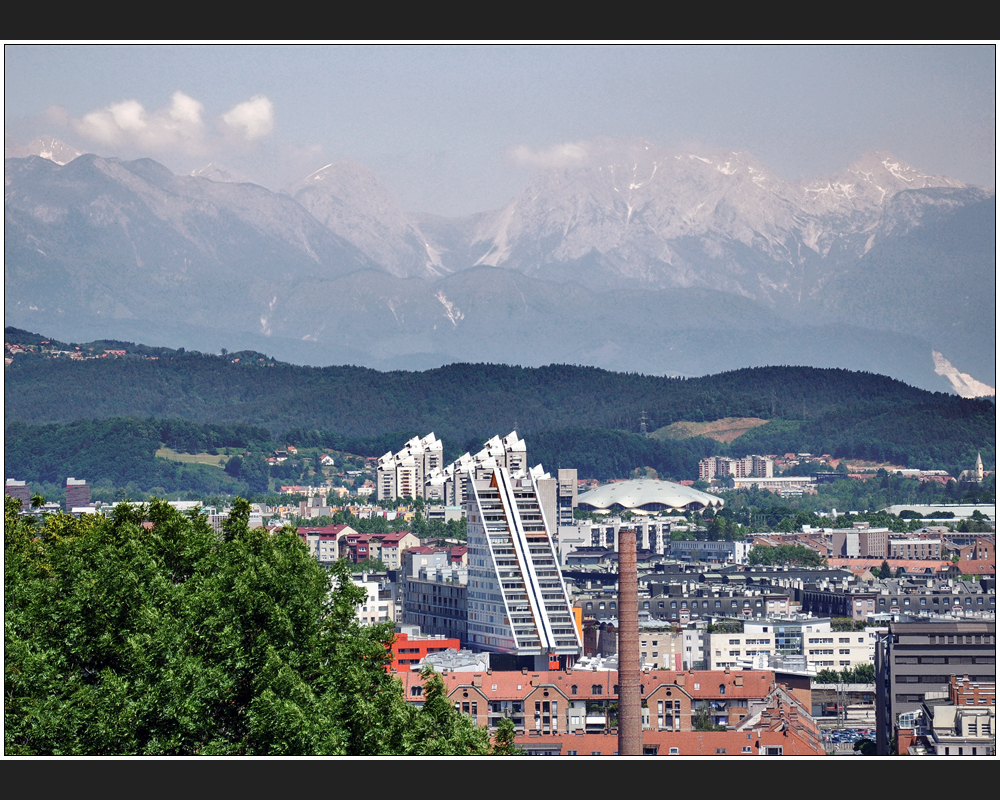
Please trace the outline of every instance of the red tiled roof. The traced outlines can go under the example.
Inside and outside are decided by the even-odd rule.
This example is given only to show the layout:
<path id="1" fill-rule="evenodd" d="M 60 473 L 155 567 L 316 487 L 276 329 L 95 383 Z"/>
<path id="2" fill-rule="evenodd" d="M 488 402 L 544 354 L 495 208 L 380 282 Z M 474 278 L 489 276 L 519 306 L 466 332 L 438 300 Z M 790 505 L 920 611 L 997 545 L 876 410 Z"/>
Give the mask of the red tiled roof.
<path id="1" fill-rule="evenodd" d="M 955 563 L 962 574 L 979 575 L 994 575 L 996 572 L 995 561 L 978 560 L 978 561 L 965 560 Z"/>
<path id="2" fill-rule="evenodd" d="M 323 526 L 315 527 L 299 526 L 298 530 L 300 534 L 304 533 L 315 534 L 338 534 L 347 529 L 353 530 L 348 524 L 340 524 L 338 525 Z"/>
<path id="3" fill-rule="evenodd" d="M 569 698 L 585 699 L 593 697 L 607 698 L 616 696 L 614 689 L 618 682 L 618 672 L 613 670 L 593 671 L 582 670 L 554 671 L 544 672 L 444 672 L 442 677 L 449 692 L 460 686 L 471 686 L 478 683 L 481 690 L 490 700 L 521 699 L 535 687 L 546 685 L 554 687 Z M 645 688 L 645 695 L 649 695 L 662 685 L 677 686 L 696 700 L 706 700 L 716 698 L 766 698 L 774 686 L 774 672 L 762 670 L 730 671 L 691 671 L 652 670 L 642 674 L 641 683 Z M 422 683 L 419 673 L 400 674 L 405 688 Z M 592 691 L 596 685 L 602 690 L 598 693 Z M 719 687 L 724 686 L 726 690 L 720 694 Z M 575 684 L 577 691 L 573 695 L 572 688 Z"/>

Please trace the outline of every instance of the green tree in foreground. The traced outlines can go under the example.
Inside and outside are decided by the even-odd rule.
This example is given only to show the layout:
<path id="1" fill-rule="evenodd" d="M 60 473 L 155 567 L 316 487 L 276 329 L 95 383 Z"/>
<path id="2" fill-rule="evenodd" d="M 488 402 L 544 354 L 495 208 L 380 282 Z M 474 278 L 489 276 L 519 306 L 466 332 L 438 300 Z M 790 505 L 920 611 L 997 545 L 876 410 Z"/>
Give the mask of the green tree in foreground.
<path id="1" fill-rule="evenodd" d="M 861 755 L 866 756 L 872 756 L 877 755 L 877 745 L 869 738 L 862 738 L 855 741 L 853 748 L 855 752 L 860 752 Z"/>
<path id="2" fill-rule="evenodd" d="M 405 703 L 399 681 L 385 671 L 392 625 L 361 627 L 354 612 L 365 592 L 352 584 L 345 562 L 337 565 L 331 578 L 290 528 L 276 534 L 248 529 L 241 502 L 220 537 L 197 514 L 183 515 L 159 501 L 146 506 L 119 506 L 110 518 L 49 515 L 35 525 L 17 517 L 18 503 L 7 497 L 5 505 L 5 679 L 4 741 L 6 754 L 352 754 L 489 753 L 489 735 L 441 700 L 419 710 Z"/>
<path id="3" fill-rule="evenodd" d="M 441 677 L 428 667 L 421 673 L 424 680 L 424 704 L 405 733 L 406 752 L 417 755 L 488 755 L 491 749 L 489 734 L 485 729 L 477 727 L 470 716 L 459 712 L 448 698 L 445 685 Z"/>

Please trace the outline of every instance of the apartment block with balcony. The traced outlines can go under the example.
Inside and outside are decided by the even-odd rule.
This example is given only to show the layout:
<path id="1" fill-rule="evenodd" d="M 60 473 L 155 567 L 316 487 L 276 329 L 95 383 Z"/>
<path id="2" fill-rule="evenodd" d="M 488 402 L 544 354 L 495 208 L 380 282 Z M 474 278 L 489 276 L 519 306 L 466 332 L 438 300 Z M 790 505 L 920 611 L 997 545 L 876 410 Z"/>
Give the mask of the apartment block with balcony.
<path id="1" fill-rule="evenodd" d="M 566 588 L 561 575 L 552 533 L 554 526 L 547 518 L 539 491 L 539 481 L 549 477 L 539 468 L 512 474 L 505 468 L 497 465 L 484 476 L 470 479 L 467 509 L 469 570 L 468 611 L 468 643 L 481 650 L 533 657 L 537 664 L 548 664 L 550 657 L 560 657 L 571 665 L 581 651 L 581 641 Z"/>

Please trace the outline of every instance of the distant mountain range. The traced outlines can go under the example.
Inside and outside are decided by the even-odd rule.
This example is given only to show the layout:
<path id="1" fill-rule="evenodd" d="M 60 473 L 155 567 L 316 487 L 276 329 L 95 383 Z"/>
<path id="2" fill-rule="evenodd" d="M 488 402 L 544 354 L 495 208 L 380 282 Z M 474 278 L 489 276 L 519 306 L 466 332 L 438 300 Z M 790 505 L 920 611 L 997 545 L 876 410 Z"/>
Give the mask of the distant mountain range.
<path id="1" fill-rule="evenodd" d="M 643 141 L 587 142 L 572 165 L 541 172 L 503 208 L 456 220 L 405 212 L 372 172 L 350 159 L 326 166 L 278 193 L 247 183 L 217 164 L 183 177 L 148 159 L 129 162 L 79 155 L 55 140 L 38 141 L 34 155 L 5 161 L 5 323 L 73 340 L 115 337 L 204 350 L 252 348 L 289 361 L 312 364 L 350 363 L 384 369 L 424 369 L 459 360 L 523 364 L 572 363 L 645 373 L 699 375 L 764 364 L 798 364 L 879 372 L 927 389 L 983 394 L 995 385 L 995 193 L 951 179 L 926 175 L 885 153 L 869 153 L 831 179 L 786 182 L 744 153 L 693 153 L 667 150 Z"/>

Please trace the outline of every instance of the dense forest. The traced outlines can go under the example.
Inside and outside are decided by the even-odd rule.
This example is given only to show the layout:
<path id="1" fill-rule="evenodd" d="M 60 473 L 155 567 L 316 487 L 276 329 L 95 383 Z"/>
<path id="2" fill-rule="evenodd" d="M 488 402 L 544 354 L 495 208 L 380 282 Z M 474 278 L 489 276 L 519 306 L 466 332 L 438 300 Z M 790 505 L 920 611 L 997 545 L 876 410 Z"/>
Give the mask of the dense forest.
<path id="1" fill-rule="evenodd" d="M 693 478 L 700 458 L 708 455 L 807 452 L 891 462 L 901 466 L 944 469 L 953 474 L 972 465 L 979 451 L 989 471 L 995 464 L 995 403 L 924 391 L 880 375 L 803 367 L 753 368 L 693 379 L 615 373 L 588 367 L 559 365 L 537 368 L 484 364 L 456 364 L 423 372 L 382 372 L 349 366 L 314 368 L 281 363 L 256 352 L 215 355 L 114 342 L 65 345 L 8 327 L 6 340 L 35 349 L 15 354 L 5 373 L 5 476 L 51 483 L 71 475 L 176 491 L 197 490 L 212 493 L 256 492 L 266 483 L 265 451 L 286 444 L 374 456 L 397 449 L 410 437 L 434 431 L 444 444 L 446 461 L 479 448 L 487 437 L 515 430 L 528 441 L 529 459 L 550 469 L 576 467 L 581 476 L 607 480 L 651 468 L 662 479 Z M 644 415 L 650 431 L 679 421 L 700 422 L 730 417 L 755 417 L 769 420 L 726 445 L 706 438 L 659 440 L 639 434 Z M 249 450 L 238 470 L 169 462 L 154 457 L 160 445 L 185 453 Z M 47 350 L 65 349 L 92 356 L 123 350 L 126 356 L 86 359 L 53 358 Z"/>

